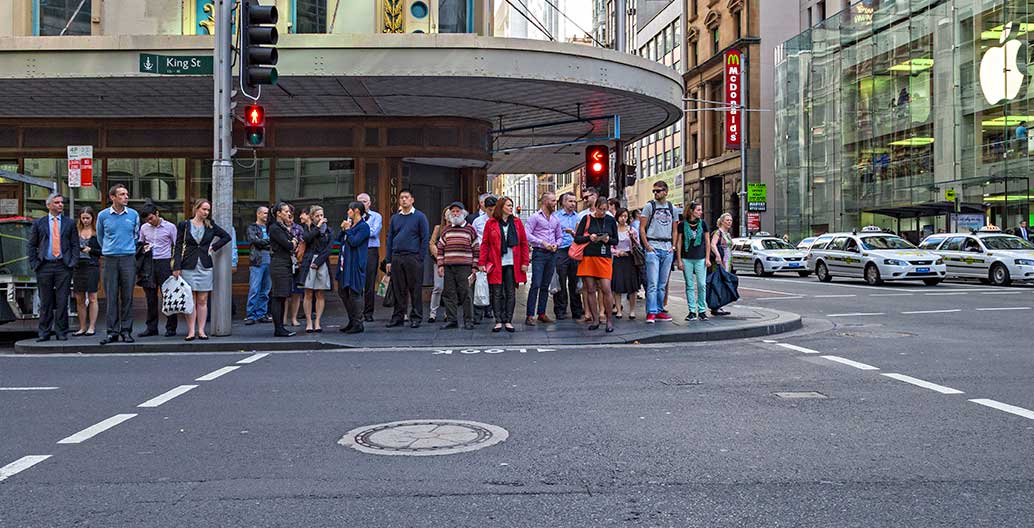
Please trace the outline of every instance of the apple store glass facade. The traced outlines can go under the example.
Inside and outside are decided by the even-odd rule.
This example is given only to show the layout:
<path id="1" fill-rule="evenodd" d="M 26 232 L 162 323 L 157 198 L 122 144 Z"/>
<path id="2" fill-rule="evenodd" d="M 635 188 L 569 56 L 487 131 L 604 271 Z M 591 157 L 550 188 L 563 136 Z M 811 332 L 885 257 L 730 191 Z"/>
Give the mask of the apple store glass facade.
<path id="1" fill-rule="evenodd" d="M 914 240 L 932 232 L 992 223 L 1004 229 L 1013 227 L 1031 214 L 1033 137 L 1026 132 L 1034 123 L 1034 64 L 1028 69 L 1029 41 L 1034 39 L 1034 4 L 1024 0 L 863 0 L 785 43 L 777 52 L 776 103 L 776 182 L 777 230 L 797 239 L 817 233 L 873 225 L 893 229 Z"/>

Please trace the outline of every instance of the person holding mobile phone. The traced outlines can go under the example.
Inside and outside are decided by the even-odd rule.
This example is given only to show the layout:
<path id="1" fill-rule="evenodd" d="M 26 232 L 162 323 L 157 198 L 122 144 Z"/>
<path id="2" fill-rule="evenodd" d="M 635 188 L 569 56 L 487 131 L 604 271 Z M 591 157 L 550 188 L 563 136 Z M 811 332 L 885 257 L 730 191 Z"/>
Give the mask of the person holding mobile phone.
<path id="1" fill-rule="evenodd" d="M 598 206 L 579 223 L 574 239 L 576 243 L 588 243 L 584 250 L 584 256 L 577 273 L 582 280 L 587 292 L 587 302 L 591 320 L 589 330 L 597 330 L 601 324 L 601 316 L 606 315 L 606 332 L 614 332 L 614 324 L 610 309 L 614 305 L 611 289 L 613 248 L 619 244 L 617 224 L 613 216 L 609 215 L 605 202 L 598 202 Z M 597 292 L 602 294 L 602 307 L 597 296 Z"/>

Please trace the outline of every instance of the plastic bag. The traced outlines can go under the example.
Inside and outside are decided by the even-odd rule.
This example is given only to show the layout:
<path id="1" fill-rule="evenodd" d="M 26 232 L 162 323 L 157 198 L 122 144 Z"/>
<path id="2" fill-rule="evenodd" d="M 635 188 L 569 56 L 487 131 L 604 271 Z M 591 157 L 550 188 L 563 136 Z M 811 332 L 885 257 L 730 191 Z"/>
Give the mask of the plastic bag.
<path id="1" fill-rule="evenodd" d="M 162 312 L 167 316 L 171 316 L 182 313 L 187 314 L 193 313 L 194 309 L 194 303 L 192 294 L 192 290 L 185 280 L 171 275 L 161 286 L 162 296 Z"/>
<path id="2" fill-rule="evenodd" d="M 558 274 L 554 273 L 552 276 L 549 287 L 549 294 L 557 294 L 560 290 L 560 284 Z"/>
<path id="3" fill-rule="evenodd" d="M 489 286 L 486 272 L 477 272 L 474 287 L 474 295 L 473 304 L 477 306 L 490 306 L 490 301 Z"/>

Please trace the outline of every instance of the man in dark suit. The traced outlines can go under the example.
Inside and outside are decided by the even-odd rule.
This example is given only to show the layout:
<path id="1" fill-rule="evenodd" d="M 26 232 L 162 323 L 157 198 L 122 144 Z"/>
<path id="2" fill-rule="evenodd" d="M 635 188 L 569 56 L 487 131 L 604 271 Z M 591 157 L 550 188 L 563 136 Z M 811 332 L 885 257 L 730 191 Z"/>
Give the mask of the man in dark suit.
<path id="1" fill-rule="evenodd" d="M 1013 234 L 1028 241 L 1032 240 L 1032 234 L 1026 220 L 1023 220 L 1018 227 L 1013 230 Z"/>
<path id="2" fill-rule="evenodd" d="M 80 252 L 77 228 L 74 221 L 63 213 L 64 207 L 64 198 L 61 194 L 53 193 L 47 199 L 48 214 L 34 222 L 28 244 L 28 256 L 30 265 L 37 275 L 37 286 L 41 302 L 40 315 L 38 328 L 39 342 L 48 341 L 52 335 L 61 341 L 67 340 L 68 326 L 68 301 L 71 285 L 72 270 L 78 261 Z"/>

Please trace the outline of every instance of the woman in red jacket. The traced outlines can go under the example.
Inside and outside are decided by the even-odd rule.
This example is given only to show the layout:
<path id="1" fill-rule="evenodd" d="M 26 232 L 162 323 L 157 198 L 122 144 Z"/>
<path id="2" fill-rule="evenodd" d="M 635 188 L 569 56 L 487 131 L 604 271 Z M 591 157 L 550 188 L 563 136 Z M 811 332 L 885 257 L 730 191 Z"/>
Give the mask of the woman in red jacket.
<path id="1" fill-rule="evenodd" d="M 487 222 L 484 229 L 479 258 L 479 266 L 482 271 L 487 273 L 496 321 L 493 332 L 500 332 L 504 327 L 507 332 L 515 332 L 512 321 L 515 304 L 516 285 L 527 282 L 526 274 L 529 263 L 529 248 L 524 227 L 520 219 L 513 215 L 513 200 L 505 196 L 499 199 L 491 219 Z"/>

